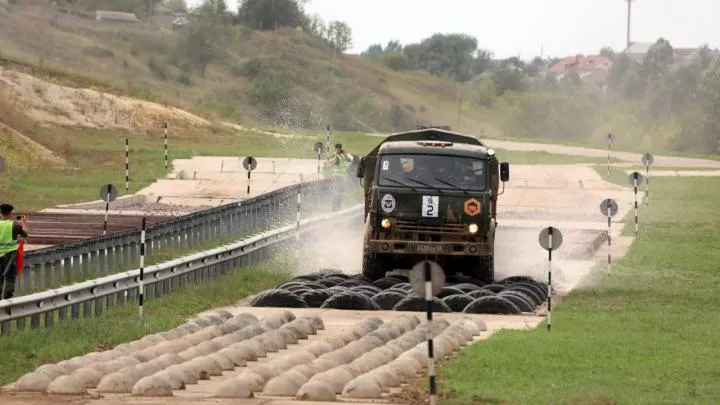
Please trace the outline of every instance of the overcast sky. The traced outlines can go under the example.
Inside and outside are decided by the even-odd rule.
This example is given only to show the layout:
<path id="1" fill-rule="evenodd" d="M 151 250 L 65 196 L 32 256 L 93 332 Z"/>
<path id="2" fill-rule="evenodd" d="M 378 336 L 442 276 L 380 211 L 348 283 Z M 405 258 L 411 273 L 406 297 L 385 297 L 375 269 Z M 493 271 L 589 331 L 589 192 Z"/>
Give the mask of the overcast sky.
<path id="1" fill-rule="evenodd" d="M 519 56 L 524 59 L 540 55 L 542 49 L 544 56 L 564 56 L 579 53 L 597 53 L 602 46 L 610 46 L 617 50 L 624 49 L 626 40 L 627 4 L 624 0 L 339 0 L 310 0 L 306 11 L 318 14 L 324 20 L 342 20 L 349 24 L 353 32 L 353 48 L 348 52 L 359 53 L 375 42 L 385 44 L 393 38 L 404 44 L 416 42 L 435 33 L 466 33 L 476 37 L 481 48 L 489 49 L 497 57 Z M 674 47 L 696 47 L 706 42 L 713 48 L 720 46 L 720 0 L 633 0 L 631 40 L 637 42 L 653 42 L 661 36 L 669 40 Z M 188 0 L 188 5 L 199 4 L 203 0 Z M 236 0 L 226 0 L 235 9 Z"/>

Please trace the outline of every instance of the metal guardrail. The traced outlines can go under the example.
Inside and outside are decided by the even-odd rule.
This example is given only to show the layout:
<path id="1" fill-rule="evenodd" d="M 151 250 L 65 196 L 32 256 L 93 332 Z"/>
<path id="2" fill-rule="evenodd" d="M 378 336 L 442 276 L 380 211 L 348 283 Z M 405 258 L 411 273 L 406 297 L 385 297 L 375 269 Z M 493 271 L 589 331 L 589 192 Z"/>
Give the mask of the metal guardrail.
<path id="1" fill-rule="evenodd" d="M 185 249 L 208 243 L 255 233 L 295 220 L 298 190 L 302 193 L 304 206 L 312 206 L 327 201 L 321 197 L 328 194 L 330 184 L 327 179 L 289 186 L 252 198 L 189 214 L 148 226 L 146 232 L 146 260 L 151 259 L 154 254 L 172 249 Z M 84 279 L 131 269 L 139 266 L 140 222 L 137 229 L 26 252 L 24 256 L 23 272 L 17 276 L 16 297 L 50 288 L 61 283 L 68 283 L 80 277 Z"/>
<path id="2" fill-rule="evenodd" d="M 200 283 L 244 267 L 255 265 L 276 254 L 275 250 L 283 246 L 283 242 L 297 243 L 296 236 L 303 233 L 328 227 L 336 228 L 339 223 L 363 219 L 363 205 L 358 205 L 341 211 L 323 214 L 300 221 L 300 229 L 294 224 L 284 226 L 238 242 L 156 265 L 149 266 L 144 269 L 144 297 L 149 301 L 190 285 Z M 133 270 L 47 291 L 0 301 L 0 335 L 9 336 L 14 322 L 16 330 L 26 330 L 29 322 L 30 329 L 36 329 L 42 326 L 50 327 L 57 322 L 101 316 L 105 309 L 135 301 L 138 293 L 139 270 Z"/>

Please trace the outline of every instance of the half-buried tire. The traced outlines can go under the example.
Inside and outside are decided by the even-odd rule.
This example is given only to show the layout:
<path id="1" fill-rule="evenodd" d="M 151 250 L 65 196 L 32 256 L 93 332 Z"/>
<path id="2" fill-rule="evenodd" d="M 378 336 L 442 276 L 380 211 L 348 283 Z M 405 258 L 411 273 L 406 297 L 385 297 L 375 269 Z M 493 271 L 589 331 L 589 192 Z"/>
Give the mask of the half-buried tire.
<path id="1" fill-rule="evenodd" d="M 333 295 L 323 302 L 320 308 L 327 309 L 365 310 L 380 310 L 380 308 L 368 297 L 360 293 L 349 291 L 340 292 Z"/>
<path id="2" fill-rule="evenodd" d="M 541 290 L 539 286 L 537 286 L 527 283 L 519 283 L 509 287 L 507 290 L 510 291 L 517 291 L 521 292 L 526 295 L 533 300 L 535 305 L 539 305 L 546 300 L 546 293 Z"/>
<path id="3" fill-rule="evenodd" d="M 468 292 L 466 294 L 471 297 L 475 299 L 488 296 L 493 296 L 496 294 L 495 293 L 489 290 L 483 289 L 485 288 L 481 288 L 476 290 Z"/>
<path id="4" fill-rule="evenodd" d="M 396 278 L 390 277 L 384 277 L 374 281 L 372 284 L 373 285 L 383 290 L 389 289 L 398 284 L 403 283 L 403 281 Z"/>
<path id="5" fill-rule="evenodd" d="M 507 285 L 495 284 L 488 284 L 482 287 L 483 289 L 491 291 L 495 293 L 498 293 L 504 290 L 508 287 Z"/>
<path id="6" fill-rule="evenodd" d="M 463 310 L 464 313 L 486 314 L 520 314 L 521 312 L 519 308 L 509 300 L 506 298 L 498 296 L 488 296 L 476 299 L 467 305 Z"/>
<path id="7" fill-rule="evenodd" d="M 449 295 L 441 300 L 454 312 L 462 312 L 466 306 L 470 303 L 476 299 L 466 294 L 457 294 L 455 295 Z"/>
<path id="8" fill-rule="evenodd" d="M 289 291 L 280 289 L 270 289 L 272 290 L 267 290 L 261 293 L 251 300 L 250 306 L 255 307 L 277 307 L 300 308 L 307 308 L 308 306 L 306 302 L 299 296 Z"/>
<path id="9" fill-rule="evenodd" d="M 395 291 L 383 291 L 373 296 L 372 300 L 383 310 L 392 310 L 395 305 L 404 298 L 405 298 L 407 294 L 403 292 Z"/>
<path id="10" fill-rule="evenodd" d="M 523 312 L 532 312 L 536 309 L 536 305 L 533 303 L 532 299 L 519 291 L 514 291 L 506 290 L 496 295 L 499 297 L 505 298 L 512 302 L 516 307 Z"/>
<path id="11" fill-rule="evenodd" d="M 414 311 L 418 312 L 426 310 L 426 299 L 413 295 L 405 297 L 394 306 L 392 310 L 399 311 Z M 442 301 L 438 297 L 433 297 L 431 307 L 434 312 L 452 312 L 449 306 Z"/>
<path id="12" fill-rule="evenodd" d="M 441 299 L 451 295 L 463 294 L 464 292 L 463 290 L 455 288 L 454 286 L 446 286 L 441 289 L 436 296 L 437 297 Z"/>
<path id="13" fill-rule="evenodd" d="M 307 303 L 308 307 L 315 308 L 319 307 L 330 297 L 334 294 L 334 292 L 326 289 L 321 290 L 312 290 L 305 293 L 300 297 Z"/>

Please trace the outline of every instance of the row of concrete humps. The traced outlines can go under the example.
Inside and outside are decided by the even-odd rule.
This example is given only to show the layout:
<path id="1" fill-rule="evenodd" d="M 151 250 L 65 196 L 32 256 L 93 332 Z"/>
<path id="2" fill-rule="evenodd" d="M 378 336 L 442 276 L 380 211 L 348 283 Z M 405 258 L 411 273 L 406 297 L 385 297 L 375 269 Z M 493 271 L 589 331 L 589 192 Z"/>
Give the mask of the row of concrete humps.
<path id="1" fill-rule="evenodd" d="M 247 313 L 233 315 L 230 311 L 220 310 L 211 314 L 196 318 L 176 328 L 116 346 L 112 349 L 79 356 L 53 364 L 45 364 L 20 378 L 7 388 L 17 391 L 31 391 L 55 394 L 116 393 L 137 396 L 171 396 L 193 384 L 199 384 L 215 375 L 213 392 L 207 396 L 222 398 L 249 398 L 257 396 L 295 397 L 299 399 L 324 401 L 342 398 L 379 398 L 408 379 L 419 376 L 427 366 L 427 324 L 413 315 L 399 314 L 388 323 L 377 317 L 367 317 L 334 335 L 320 332 L 326 328 L 319 316 L 297 317 L 287 309 L 261 319 Z M 466 317 L 451 322 L 441 319 L 432 322 L 436 361 L 442 361 L 487 329 L 484 322 Z M 280 351 L 275 357 L 268 355 Z"/>
<path id="2" fill-rule="evenodd" d="M 426 311 L 426 298 L 416 295 L 407 277 L 394 275 L 371 281 L 361 275 L 348 275 L 337 269 L 324 269 L 314 273 L 298 276 L 260 293 L 252 299 L 250 306 L 258 307 L 311 308 L 366 310 Z M 493 314 L 513 314 L 532 313 L 548 299 L 548 284 L 523 276 L 514 276 L 489 284 L 470 278 L 457 275 L 447 278 L 446 284 L 433 300 L 432 307 L 434 312 L 455 312 Z"/>

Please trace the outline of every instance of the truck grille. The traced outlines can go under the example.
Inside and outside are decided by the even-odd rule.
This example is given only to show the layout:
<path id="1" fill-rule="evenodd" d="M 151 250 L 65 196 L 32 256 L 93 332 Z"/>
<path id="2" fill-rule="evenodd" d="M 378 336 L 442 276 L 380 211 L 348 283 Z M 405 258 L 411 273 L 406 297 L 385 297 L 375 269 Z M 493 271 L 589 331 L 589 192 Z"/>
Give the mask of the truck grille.
<path id="1" fill-rule="evenodd" d="M 466 233 L 464 224 L 458 223 L 448 223 L 435 225 L 433 224 L 420 224 L 416 222 L 400 220 L 396 220 L 393 228 L 397 232 L 408 232 L 433 235 L 451 235 L 464 234 Z"/>

